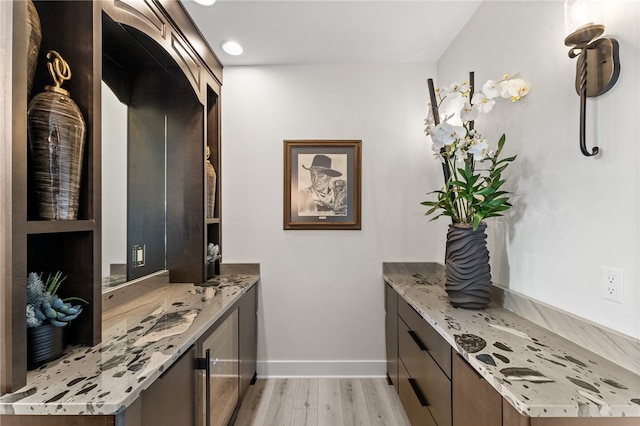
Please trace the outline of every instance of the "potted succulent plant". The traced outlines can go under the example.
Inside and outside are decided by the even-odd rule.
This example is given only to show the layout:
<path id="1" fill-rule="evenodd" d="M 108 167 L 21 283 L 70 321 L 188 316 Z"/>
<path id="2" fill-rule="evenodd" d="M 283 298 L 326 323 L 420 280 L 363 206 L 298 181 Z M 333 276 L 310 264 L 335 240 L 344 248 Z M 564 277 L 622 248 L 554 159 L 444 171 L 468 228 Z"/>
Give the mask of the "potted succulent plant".
<path id="1" fill-rule="evenodd" d="M 220 274 L 220 266 L 221 254 L 219 246 L 217 244 L 209 243 L 207 247 L 207 258 L 206 256 L 207 264 L 207 277 L 208 279 Z"/>
<path id="2" fill-rule="evenodd" d="M 27 280 L 27 297 L 26 312 L 27 334 L 27 350 L 28 368 L 34 368 L 61 356 L 64 349 L 64 336 L 63 329 L 68 323 L 79 316 L 83 308 L 79 305 L 72 305 L 71 301 L 89 302 L 79 297 L 60 298 L 57 293 L 65 278 L 59 270 L 54 275 L 48 274 L 46 281 L 42 279 L 42 274 L 30 273 Z"/>

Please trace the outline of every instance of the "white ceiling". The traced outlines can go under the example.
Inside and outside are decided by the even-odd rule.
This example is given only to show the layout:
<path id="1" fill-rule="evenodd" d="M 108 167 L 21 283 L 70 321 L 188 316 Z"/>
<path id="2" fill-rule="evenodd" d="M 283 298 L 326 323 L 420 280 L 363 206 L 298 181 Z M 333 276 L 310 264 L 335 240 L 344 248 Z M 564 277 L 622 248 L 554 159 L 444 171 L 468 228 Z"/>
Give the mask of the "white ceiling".
<path id="1" fill-rule="evenodd" d="M 482 0 L 288 0 L 218 0 L 211 6 L 203 6 L 192 0 L 180 0 L 224 66 L 243 65 L 365 63 L 435 63 L 472 16 Z M 245 52 L 240 56 L 231 56 L 222 51 L 219 44 L 225 40 L 235 40 L 243 46 Z"/>

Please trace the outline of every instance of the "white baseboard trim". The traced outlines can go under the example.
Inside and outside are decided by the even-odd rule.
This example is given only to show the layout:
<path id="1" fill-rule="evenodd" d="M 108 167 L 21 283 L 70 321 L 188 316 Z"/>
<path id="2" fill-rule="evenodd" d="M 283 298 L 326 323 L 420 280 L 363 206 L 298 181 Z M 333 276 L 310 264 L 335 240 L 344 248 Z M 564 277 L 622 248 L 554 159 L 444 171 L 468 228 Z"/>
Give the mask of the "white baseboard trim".
<path id="1" fill-rule="evenodd" d="M 379 378 L 386 377 L 386 360 L 373 361 L 369 360 L 339 361 L 308 361 L 286 360 L 279 360 L 275 361 L 257 361 L 257 374 L 258 378 L 291 378 L 295 377 L 304 378 L 311 378 L 315 377 L 324 378 Z"/>

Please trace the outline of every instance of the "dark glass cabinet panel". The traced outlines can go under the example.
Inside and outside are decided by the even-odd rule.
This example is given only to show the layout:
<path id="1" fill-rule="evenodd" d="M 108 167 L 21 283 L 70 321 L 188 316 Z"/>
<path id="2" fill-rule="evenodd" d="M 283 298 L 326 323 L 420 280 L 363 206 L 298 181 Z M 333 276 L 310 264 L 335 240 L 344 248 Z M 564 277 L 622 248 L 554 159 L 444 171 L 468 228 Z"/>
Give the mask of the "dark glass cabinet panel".
<path id="1" fill-rule="evenodd" d="M 234 413 L 239 400 L 239 365 L 238 342 L 238 311 L 236 307 L 215 329 L 211 334 L 202 340 L 199 357 L 205 360 L 208 368 L 200 373 L 204 375 L 202 385 L 198 391 L 203 402 L 203 417 L 207 426 L 226 426 L 229 422 Z"/>

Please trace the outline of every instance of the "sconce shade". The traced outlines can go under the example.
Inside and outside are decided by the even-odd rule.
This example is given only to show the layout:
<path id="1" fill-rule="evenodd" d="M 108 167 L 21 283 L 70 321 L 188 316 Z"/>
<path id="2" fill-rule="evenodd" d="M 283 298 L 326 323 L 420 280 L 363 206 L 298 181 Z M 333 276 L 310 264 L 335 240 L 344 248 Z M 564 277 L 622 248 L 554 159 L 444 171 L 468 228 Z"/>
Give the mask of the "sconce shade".
<path id="1" fill-rule="evenodd" d="M 590 42 L 604 33 L 605 28 L 604 25 L 588 24 L 576 30 L 565 38 L 565 46 L 581 46 Z"/>

